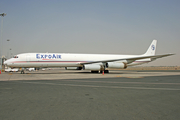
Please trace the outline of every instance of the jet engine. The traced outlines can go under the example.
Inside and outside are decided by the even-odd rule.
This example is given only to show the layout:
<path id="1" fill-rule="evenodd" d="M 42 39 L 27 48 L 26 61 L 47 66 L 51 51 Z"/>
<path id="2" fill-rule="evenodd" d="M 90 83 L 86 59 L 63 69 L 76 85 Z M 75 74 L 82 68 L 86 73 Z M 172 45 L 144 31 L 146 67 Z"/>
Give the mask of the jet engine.
<path id="1" fill-rule="evenodd" d="M 82 70 L 82 67 L 65 67 L 66 70 Z"/>
<path id="2" fill-rule="evenodd" d="M 119 63 L 115 62 L 109 62 L 107 63 L 106 64 L 107 69 L 108 68 L 112 68 L 123 69 L 127 68 L 127 64 L 123 62 Z"/>
<path id="3" fill-rule="evenodd" d="M 85 70 L 90 70 L 95 71 L 95 70 L 99 71 L 101 68 L 101 66 L 97 64 L 87 64 L 89 65 L 84 65 L 83 68 Z"/>

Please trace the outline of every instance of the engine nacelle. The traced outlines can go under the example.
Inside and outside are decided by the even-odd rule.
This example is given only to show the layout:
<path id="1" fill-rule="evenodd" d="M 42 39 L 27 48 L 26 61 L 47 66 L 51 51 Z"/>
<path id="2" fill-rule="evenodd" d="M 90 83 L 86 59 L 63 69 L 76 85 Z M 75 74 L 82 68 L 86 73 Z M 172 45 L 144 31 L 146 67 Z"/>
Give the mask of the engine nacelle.
<path id="1" fill-rule="evenodd" d="M 66 70 L 82 70 L 82 67 L 65 67 Z"/>
<path id="2" fill-rule="evenodd" d="M 127 64 L 122 62 L 121 63 L 113 62 L 108 62 L 107 64 L 106 62 L 106 67 L 109 68 L 123 69 L 127 68 Z"/>
<path id="3" fill-rule="evenodd" d="M 101 66 L 97 64 L 91 64 L 87 65 L 84 65 L 83 68 L 85 70 L 100 70 L 101 68 Z"/>

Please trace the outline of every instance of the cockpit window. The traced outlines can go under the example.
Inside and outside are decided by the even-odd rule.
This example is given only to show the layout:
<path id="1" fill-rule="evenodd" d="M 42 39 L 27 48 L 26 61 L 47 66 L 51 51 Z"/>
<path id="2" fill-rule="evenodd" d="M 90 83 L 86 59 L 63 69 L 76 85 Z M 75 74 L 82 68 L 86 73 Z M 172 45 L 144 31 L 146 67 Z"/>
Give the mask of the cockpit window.
<path id="1" fill-rule="evenodd" d="M 13 58 L 18 58 L 18 56 L 14 56 Z"/>

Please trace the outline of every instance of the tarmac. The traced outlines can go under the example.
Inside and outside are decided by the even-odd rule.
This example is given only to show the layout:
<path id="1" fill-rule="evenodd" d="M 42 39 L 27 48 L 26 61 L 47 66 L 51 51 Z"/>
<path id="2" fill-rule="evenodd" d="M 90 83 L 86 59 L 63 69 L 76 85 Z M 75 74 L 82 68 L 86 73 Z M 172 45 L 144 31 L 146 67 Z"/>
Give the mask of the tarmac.
<path id="1" fill-rule="evenodd" d="M 14 73 L 4 73 L 0 74 L 0 119 L 3 120 L 51 120 L 49 119 L 58 120 L 93 120 L 132 120 L 140 120 L 142 119 L 147 120 L 176 120 L 180 119 L 180 71 L 110 71 L 110 73 L 105 75 L 93 73 L 93 74 L 88 71 L 76 71 L 54 70 L 47 70 L 45 71 L 26 72 L 26 74 Z"/>

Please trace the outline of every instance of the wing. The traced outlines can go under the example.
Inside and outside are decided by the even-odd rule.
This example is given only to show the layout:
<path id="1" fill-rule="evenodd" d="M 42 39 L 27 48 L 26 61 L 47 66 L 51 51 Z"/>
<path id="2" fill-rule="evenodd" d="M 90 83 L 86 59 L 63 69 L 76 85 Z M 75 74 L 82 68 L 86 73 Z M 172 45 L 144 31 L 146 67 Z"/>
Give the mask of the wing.
<path id="1" fill-rule="evenodd" d="M 143 59 L 150 58 L 155 59 L 169 56 L 174 55 L 174 54 L 169 53 L 169 54 L 155 55 L 146 56 L 132 57 L 127 58 L 115 59 L 109 60 L 95 61 L 91 62 L 79 63 L 82 65 L 88 64 L 99 63 L 104 63 L 118 61 L 125 60 L 133 62 L 133 61 Z"/>

